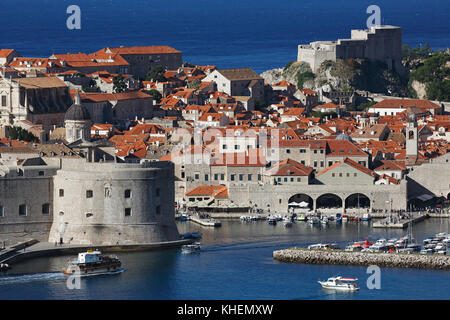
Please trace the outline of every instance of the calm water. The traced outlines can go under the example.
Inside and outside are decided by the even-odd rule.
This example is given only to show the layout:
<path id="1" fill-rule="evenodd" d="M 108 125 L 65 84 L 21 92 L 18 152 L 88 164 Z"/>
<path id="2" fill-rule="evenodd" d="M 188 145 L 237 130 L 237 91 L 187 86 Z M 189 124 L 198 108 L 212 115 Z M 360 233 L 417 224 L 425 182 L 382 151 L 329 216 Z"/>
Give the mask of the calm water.
<path id="1" fill-rule="evenodd" d="M 180 232 L 199 231 L 204 235 L 202 242 L 205 246 L 200 254 L 182 255 L 179 249 L 154 252 L 124 253 L 119 254 L 126 271 L 118 275 L 82 278 L 80 290 L 68 290 L 63 276 L 58 272 L 69 257 L 41 258 L 15 265 L 9 274 L 0 277 L 0 299 L 449 299 L 450 285 L 450 272 L 412 269 L 381 268 L 381 290 L 368 290 L 365 285 L 367 276 L 365 267 L 288 264 L 277 262 L 272 259 L 272 251 L 297 245 L 304 246 L 312 243 L 328 241 L 335 241 L 343 245 L 352 240 L 362 239 L 367 236 L 371 239 L 397 237 L 404 235 L 404 231 L 395 231 L 373 230 L 366 225 L 349 223 L 338 226 L 332 222 L 327 228 L 314 227 L 299 221 L 290 229 L 285 229 L 283 225 L 271 226 L 264 222 L 242 223 L 238 221 L 224 221 L 222 227 L 215 230 L 201 227 L 191 223 L 182 223 L 178 224 Z M 317 281 L 333 275 L 359 277 L 360 291 L 353 294 L 331 294 L 321 289 Z M 421 222 L 412 229 L 417 240 L 421 241 L 428 236 L 448 230 L 448 220 L 432 220 Z"/>
<path id="2" fill-rule="evenodd" d="M 445 48 L 450 46 L 450 1 L 446 0 L 288 0 L 275 1 L 271 0 L 124 0 L 2 0 L 0 27 L 0 48 L 16 48 L 24 56 L 49 56 L 53 53 L 80 52 L 93 52 L 107 46 L 158 45 L 169 45 L 183 51 L 185 61 L 201 64 L 212 64 L 222 68 L 237 67 L 250 67 L 259 73 L 272 68 L 284 66 L 290 61 L 296 60 L 297 44 L 320 40 L 334 40 L 338 38 L 350 38 L 350 28 L 365 28 L 368 15 L 365 11 L 369 5 L 376 4 L 381 8 L 382 23 L 403 26 L 404 43 L 414 46 L 429 42 L 433 48 Z M 66 28 L 67 7 L 73 4 L 79 5 L 82 13 L 82 30 L 71 31 Z"/>

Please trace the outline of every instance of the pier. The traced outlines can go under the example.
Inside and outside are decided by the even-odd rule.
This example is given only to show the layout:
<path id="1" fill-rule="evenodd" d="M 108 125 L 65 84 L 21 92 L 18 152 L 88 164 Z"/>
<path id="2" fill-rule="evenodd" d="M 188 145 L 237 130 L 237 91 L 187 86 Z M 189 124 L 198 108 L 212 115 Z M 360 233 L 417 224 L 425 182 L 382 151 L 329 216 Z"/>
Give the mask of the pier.
<path id="1" fill-rule="evenodd" d="M 290 263 L 315 264 L 332 265 L 346 265 L 363 266 L 376 265 L 380 267 L 412 268 L 427 269 L 450 270 L 450 256 L 444 255 L 428 255 L 414 254 L 392 253 L 374 253 L 348 252 L 340 250 L 313 250 L 302 248 L 290 248 L 292 249 L 279 250 L 273 252 L 273 259 L 283 262 Z"/>
<path id="2" fill-rule="evenodd" d="M 221 226 L 221 222 L 212 218 L 201 218 L 197 216 L 193 215 L 190 215 L 189 217 L 189 221 L 191 221 L 200 225 L 208 227 L 219 227 Z"/>
<path id="3" fill-rule="evenodd" d="M 424 220 L 429 217 L 426 213 L 422 213 L 407 219 L 400 219 L 396 218 L 388 217 L 380 221 L 374 222 L 372 226 L 374 227 L 372 228 L 390 228 L 403 229 L 407 228 L 410 224 L 414 224 Z"/>
<path id="4" fill-rule="evenodd" d="M 92 245 L 70 244 L 55 245 L 54 243 L 44 242 L 38 242 L 35 240 L 29 240 L 23 243 L 3 249 L 0 253 L 0 263 L 5 263 L 9 264 L 35 257 L 48 256 L 56 256 L 76 254 L 91 249 L 97 249 L 103 252 L 139 251 L 146 251 L 163 249 L 180 247 L 183 245 L 193 243 L 192 238 L 172 241 L 146 244 L 129 244 L 107 245 Z"/>

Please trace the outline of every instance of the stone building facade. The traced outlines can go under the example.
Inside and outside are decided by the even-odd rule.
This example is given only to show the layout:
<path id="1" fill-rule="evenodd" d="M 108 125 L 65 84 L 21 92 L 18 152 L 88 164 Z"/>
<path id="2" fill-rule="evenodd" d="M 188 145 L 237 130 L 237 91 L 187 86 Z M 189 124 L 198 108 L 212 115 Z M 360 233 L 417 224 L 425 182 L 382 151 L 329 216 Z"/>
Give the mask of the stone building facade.
<path id="1" fill-rule="evenodd" d="M 402 29 L 400 27 L 384 25 L 379 25 L 366 30 L 351 30 L 351 39 L 340 39 L 336 41 L 321 41 L 313 42 L 308 45 L 298 45 L 298 61 L 308 62 L 313 72 L 317 72 L 321 64 L 326 60 L 335 61 L 338 59 L 344 59 L 355 58 L 368 59 L 372 61 L 379 61 L 385 63 L 389 69 L 395 69 L 398 73 L 402 74 L 404 69 L 401 63 Z"/>

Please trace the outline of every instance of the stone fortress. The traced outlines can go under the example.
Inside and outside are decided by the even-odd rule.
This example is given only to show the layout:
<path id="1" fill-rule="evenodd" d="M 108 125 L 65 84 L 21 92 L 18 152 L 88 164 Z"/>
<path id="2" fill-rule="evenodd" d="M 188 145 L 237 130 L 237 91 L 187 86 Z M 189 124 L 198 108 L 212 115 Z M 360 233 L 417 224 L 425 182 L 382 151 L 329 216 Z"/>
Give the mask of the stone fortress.
<path id="1" fill-rule="evenodd" d="M 70 139 L 70 144 L 37 145 L 21 154 L 7 158 L 8 152 L 2 153 L 2 161 L 0 165 L 0 231 L 3 240 L 16 238 L 18 234 L 24 234 L 27 238 L 31 236 L 41 241 L 86 245 L 131 245 L 163 243 L 180 240 L 175 222 L 174 205 L 174 187 L 173 164 L 166 162 L 126 163 L 115 157 L 114 148 L 108 147 L 107 141 L 91 142 L 89 132 L 91 124 L 89 114 L 77 96 L 74 103 L 68 110 L 65 117 L 66 135 Z M 15 241 L 9 240 L 8 244 Z"/>
<path id="2" fill-rule="evenodd" d="M 335 61 L 338 59 L 344 59 L 355 58 L 368 59 L 372 61 L 379 61 L 385 63 L 389 69 L 395 69 L 398 73 L 402 73 L 403 67 L 401 63 L 402 33 L 401 27 L 385 25 L 379 25 L 366 30 L 351 30 L 351 39 L 339 39 L 335 41 L 318 41 L 307 44 L 298 45 L 298 61 L 307 62 L 315 74 L 323 62 L 328 60 Z"/>

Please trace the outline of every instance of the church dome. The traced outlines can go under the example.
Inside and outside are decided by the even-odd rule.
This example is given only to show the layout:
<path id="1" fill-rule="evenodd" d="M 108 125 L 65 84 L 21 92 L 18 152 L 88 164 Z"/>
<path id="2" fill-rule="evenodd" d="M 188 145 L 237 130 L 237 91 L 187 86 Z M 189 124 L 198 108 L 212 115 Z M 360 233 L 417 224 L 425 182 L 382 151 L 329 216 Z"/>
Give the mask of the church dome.
<path id="1" fill-rule="evenodd" d="M 92 120 L 88 111 L 81 103 L 81 99 L 78 92 L 77 92 L 75 97 L 75 101 L 73 105 L 68 109 L 65 115 L 65 121 L 85 121 Z"/>
<path id="2" fill-rule="evenodd" d="M 352 142 L 352 141 L 351 137 L 347 134 L 343 133 L 341 133 L 336 136 L 336 140 L 346 140 Z"/>

